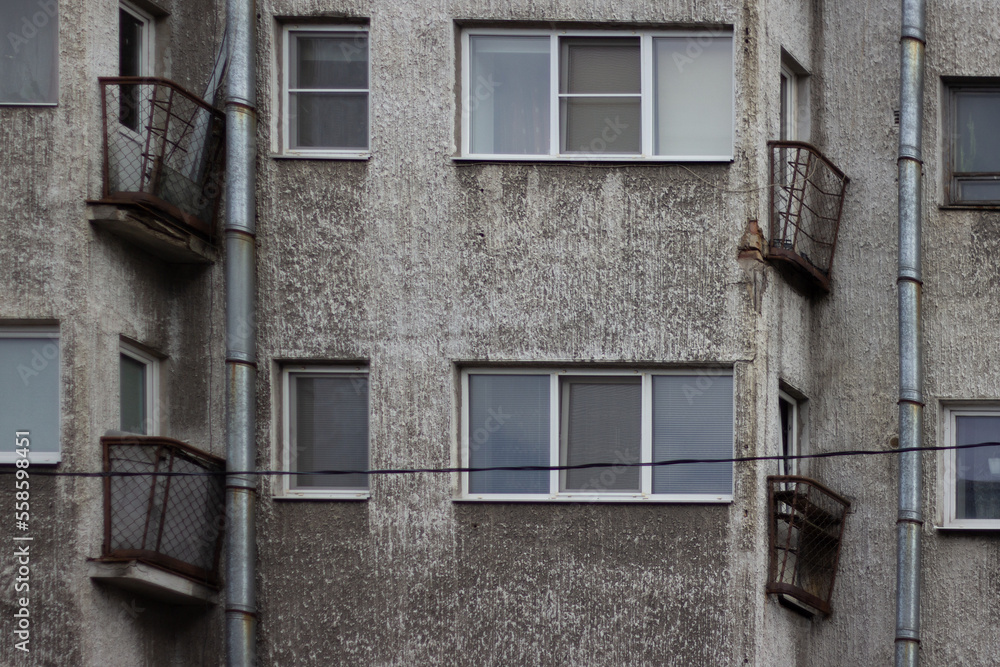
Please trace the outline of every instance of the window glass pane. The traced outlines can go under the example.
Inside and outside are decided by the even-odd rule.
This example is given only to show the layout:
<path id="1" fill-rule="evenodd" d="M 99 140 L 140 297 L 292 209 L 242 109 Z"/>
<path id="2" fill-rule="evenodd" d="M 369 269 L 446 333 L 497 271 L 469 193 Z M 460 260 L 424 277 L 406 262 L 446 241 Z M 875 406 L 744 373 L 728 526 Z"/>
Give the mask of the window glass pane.
<path id="1" fill-rule="evenodd" d="M 641 150 L 640 98 L 611 98 L 575 97 L 561 99 L 561 151 L 565 153 L 608 154 L 638 154 Z"/>
<path id="2" fill-rule="evenodd" d="M 0 48 L 0 103 L 12 104 L 27 103 L 56 103 L 58 98 L 57 83 L 58 68 L 57 19 L 57 0 L 0 0 L 0 26 L 4 27 Z"/>
<path id="3" fill-rule="evenodd" d="M 291 43 L 290 88 L 327 89 L 368 89 L 368 38 L 365 32 L 290 32 Z"/>
<path id="4" fill-rule="evenodd" d="M 565 38 L 561 40 L 560 92 L 589 94 L 602 93 L 632 93 L 637 94 L 641 93 L 640 72 L 640 50 L 638 38 Z"/>
<path id="5" fill-rule="evenodd" d="M 141 434 L 147 434 L 147 364 L 121 353 L 120 358 L 120 429 L 125 432 Z"/>
<path id="6" fill-rule="evenodd" d="M 959 194 L 959 199 L 964 202 L 993 202 L 1000 201 L 1000 180 L 977 180 L 961 179 L 958 182 Z"/>
<path id="7" fill-rule="evenodd" d="M 506 37 L 473 35 L 469 37 L 470 49 L 470 79 L 467 83 L 466 102 L 470 118 L 470 149 L 472 153 L 489 154 L 548 154 L 550 137 L 550 40 L 549 36 L 535 37 Z"/>
<path id="8" fill-rule="evenodd" d="M 326 470 L 368 470 L 368 380 L 365 374 L 305 374 L 293 374 L 290 378 L 290 433 L 289 454 L 291 470 L 302 472 Z M 355 473 L 338 475 L 312 475 L 290 476 L 289 488 L 326 488 L 352 490 L 368 490 L 368 474 Z"/>
<path id="9" fill-rule="evenodd" d="M 733 457 L 733 377 L 728 375 L 665 375 L 653 377 L 653 461 L 675 459 L 728 459 Z M 653 468 L 653 492 L 661 494 L 698 494 L 727 495 L 732 493 L 732 462 L 720 463 L 659 466 Z"/>
<path id="10" fill-rule="evenodd" d="M 955 127 L 956 145 L 954 149 L 955 172 L 1000 172 L 1000 126 L 997 121 L 1000 116 L 1000 92 L 990 91 L 968 91 L 956 93 L 955 113 L 956 111 Z M 991 195 L 990 199 L 997 199 Z"/>
<path id="11" fill-rule="evenodd" d="M 119 9 L 119 76 L 141 76 L 142 46 L 143 31 L 144 23 L 127 11 Z"/>
<path id="12" fill-rule="evenodd" d="M 1000 447 L 984 447 L 955 451 L 956 461 L 956 519 L 1000 519 Z M 1000 415 L 992 416 L 956 416 L 956 445 L 976 444 L 983 442 L 1000 442 Z"/>
<path id="13" fill-rule="evenodd" d="M 304 148 L 363 149 L 368 148 L 368 93 L 291 93 L 289 97 L 290 107 L 290 148 Z"/>
<path id="14" fill-rule="evenodd" d="M 566 465 L 580 465 L 594 463 L 639 463 L 641 453 L 641 378 L 566 378 L 562 379 L 561 414 L 562 463 Z M 640 491 L 640 468 L 618 466 L 563 471 L 562 491 L 606 492 Z"/>
<path id="15" fill-rule="evenodd" d="M 700 35 L 694 36 L 657 38 L 653 39 L 654 57 L 654 149 L 657 155 L 687 156 L 731 156 L 733 151 L 733 58 L 731 37 L 710 37 Z"/>
<path id="16" fill-rule="evenodd" d="M 14 461 L 14 432 L 19 431 L 30 431 L 30 451 L 35 454 L 44 453 L 56 454 L 60 451 L 59 440 L 60 407 L 59 402 L 59 343 L 58 339 L 0 337 L 0 432 L 5 434 L 0 445 L 0 454 L 6 462 Z"/>
<path id="17" fill-rule="evenodd" d="M 469 461 L 470 467 L 548 466 L 550 453 L 550 379 L 548 375 L 469 375 Z M 532 493 L 543 494 L 549 492 L 549 473 L 545 471 L 485 471 L 469 473 L 469 492 L 478 494 L 495 493 Z"/>

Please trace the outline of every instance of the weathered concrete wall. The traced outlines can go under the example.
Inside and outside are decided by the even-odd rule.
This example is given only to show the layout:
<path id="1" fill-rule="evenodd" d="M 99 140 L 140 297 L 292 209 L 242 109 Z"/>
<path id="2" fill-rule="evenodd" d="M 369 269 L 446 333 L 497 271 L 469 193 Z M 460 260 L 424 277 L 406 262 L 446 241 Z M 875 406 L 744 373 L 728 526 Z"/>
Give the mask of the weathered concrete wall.
<path id="1" fill-rule="evenodd" d="M 756 413 L 765 359 L 756 353 L 759 318 L 735 254 L 746 221 L 764 214 L 758 193 L 745 193 L 766 169 L 758 76 L 761 18 L 755 4 L 720 2 L 492 4 L 475 2 L 411 5 L 372 2 L 337 6 L 336 13 L 370 19 L 372 62 L 372 158 L 365 162 L 261 159 L 259 194 L 261 351 L 259 466 L 279 466 L 278 371 L 282 360 L 366 360 L 370 363 L 373 467 L 444 466 L 456 461 L 456 364 L 493 361 L 676 364 L 714 362 L 735 365 L 738 395 L 736 425 L 738 452 L 757 452 L 762 424 Z M 376 477 L 368 503 L 272 501 L 265 484 L 259 522 L 260 650 L 265 664 L 669 664 L 726 665 L 763 664 L 757 626 L 763 613 L 763 472 L 749 466 L 739 471 L 733 505 L 474 504 L 453 502 L 455 481 L 446 476 Z M 456 19 L 734 23 L 737 76 L 737 157 L 732 165 L 471 164 L 454 162 L 456 103 Z M 316 2 L 263 2 L 261 6 L 261 147 L 272 146 L 275 17 L 317 16 L 327 7 Z"/>
<path id="2" fill-rule="evenodd" d="M 198 447 L 224 453 L 221 328 L 221 271 L 217 268 L 194 270 L 174 268 L 95 228 L 87 221 L 85 200 L 101 196 L 101 127 L 98 76 L 117 73 L 118 3 L 113 0 L 60 1 L 60 94 L 57 108 L 0 107 L 0 322 L 59 322 L 62 379 L 62 462 L 55 471 L 101 471 L 100 435 L 118 427 L 119 341 L 121 335 L 147 345 L 165 356 L 162 434 L 183 439 Z M 104 531 L 102 485 L 98 478 L 31 478 L 32 580 L 30 594 L 33 623 L 29 656 L 14 653 L 12 644 L 13 560 L 5 556 L 0 565 L 4 590 L 0 598 L 0 663 L 31 665 L 109 665 L 210 664 L 221 656 L 221 614 L 217 608 L 180 613 L 174 607 L 94 584 L 87 576 L 87 559 L 100 555 Z M 171 75 L 200 93 L 208 77 L 221 33 L 221 3 L 193 3 L 170 0 L 160 6 L 170 14 L 159 21 L 161 61 L 155 73 Z M 0 477 L 0 504 L 14 511 L 13 479 Z M 4 517 L 2 531 L 9 542 L 13 517 Z"/>

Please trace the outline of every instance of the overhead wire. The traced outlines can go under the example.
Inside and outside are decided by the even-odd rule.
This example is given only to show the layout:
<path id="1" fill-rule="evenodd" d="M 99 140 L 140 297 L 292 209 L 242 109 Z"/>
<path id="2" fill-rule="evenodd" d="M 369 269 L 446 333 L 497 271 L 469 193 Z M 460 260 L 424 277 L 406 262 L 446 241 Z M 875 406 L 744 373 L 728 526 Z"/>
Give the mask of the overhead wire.
<path id="1" fill-rule="evenodd" d="M 132 477 L 141 476 L 186 477 L 235 475 L 274 476 L 311 476 L 363 474 L 371 475 L 442 474 L 506 471 L 519 471 L 530 472 L 574 470 L 600 468 L 621 468 L 662 467 L 680 465 L 802 460 L 864 456 L 891 455 L 910 452 L 932 452 L 962 450 L 990 447 L 1000 447 L 1000 442 L 991 441 L 971 444 L 870 450 L 856 449 L 793 455 L 746 456 L 726 458 L 676 459 L 641 462 L 600 462 L 581 464 L 546 466 L 509 466 L 401 468 L 395 469 L 357 469 L 302 471 L 278 470 L 224 471 L 121 471 L 81 472 L 38 469 L 30 466 L 30 476 L 69 477 Z M 0 475 L 10 475 L 23 468 L 6 467 L 0 470 Z"/>

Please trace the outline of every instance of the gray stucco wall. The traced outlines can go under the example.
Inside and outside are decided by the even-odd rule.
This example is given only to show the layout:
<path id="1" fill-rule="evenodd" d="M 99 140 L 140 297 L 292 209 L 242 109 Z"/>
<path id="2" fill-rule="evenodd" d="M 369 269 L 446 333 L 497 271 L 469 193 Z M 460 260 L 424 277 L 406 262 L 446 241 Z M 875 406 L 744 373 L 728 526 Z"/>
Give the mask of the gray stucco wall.
<path id="1" fill-rule="evenodd" d="M 896 430 L 896 126 L 899 9 L 896 2 L 627 0 L 613 5 L 573 0 L 415 4 L 262 0 L 259 4 L 259 468 L 280 468 L 280 370 L 284 361 L 366 362 L 371 372 L 371 463 L 376 469 L 457 464 L 459 368 L 498 362 L 647 367 L 734 367 L 737 455 L 778 454 L 778 385 L 805 395 L 807 452 L 888 448 Z M 259 663 L 279 665 L 800 665 L 804 667 L 889 664 L 894 626 L 896 466 L 893 456 L 809 461 L 801 469 L 853 500 L 830 619 L 805 620 L 766 597 L 767 531 L 764 477 L 778 471 L 774 462 L 738 466 L 732 504 L 455 503 L 457 479 L 446 475 L 378 476 L 366 502 L 276 500 L 277 480 L 262 479 L 259 517 Z M 117 350 L 121 335 L 164 354 L 164 434 L 223 455 L 223 282 L 220 266 L 197 269 L 166 265 L 87 223 L 85 201 L 100 194 L 99 75 L 115 72 L 116 2 L 62 1 L 60 105 L 52 109 L 0 108 L 0 323 L 58 321 L 61 333 L 63 462 L 60 471 L 100 470 L 99 436 L 118 425 Z M 736 49 L 736 156 L 732 164 L 488 164 L 455 161 L 458 23 L 467 20 L 734 26 Z M 989 3 L 970 1 L 929 7 L 924 190 L 925 442 L 940 444 L 942 406 L 951 401 L 1000 399 L 994 361 L 1000 346 L 997 212 L 943 209 L 942 76 L 996 76 L 995 16 Z M 195 665 L 222 662 L 220 607 L 189 613 L 94 584 L 86 577 L 86 559 L 100 554 L 103 526 L 98 479 L 33 479 L 32 655 L 18 664 Z M 851 177 L 829 295 L 813 301 L 794 291 L 770 268 L 735 261 L 748 220 L 767 221 L 767 140 L 778 135 L 778 58 L 783 47 L 810 73 L 810 139 Z M 372 156 L 368 161 L 275 160 L 277 17 L 368 18 L 372 45 Z M 941 458 L 926 455 L 922 664 L 994 665 L 998 657 L 998 551 L 994 535 L 941 532 Z M 158 25 L 158 72 L 202 93 L 221 34 L 221 5 L 170 0 Z M 10 637 L 11 596 L 0 596 L 0 636 Z M 13 506 L 13 487 L 0 478 L 0 507 Z M 0 579 L 10 582 L 12 564 L 3 560 Z"/>
<path id="2" fill-rule="evenodd" d="M 119 339 L 123 336 L 163 354 L 162 432 L 218 454 L 224 453 L 222 375 L 221 274 L 218 268 L 192 270 L 170 266 L 88 223 L 86 200 L 100 197 L 102 131 L 97 76 L 117 74 L 118 3 L 112 0 L 59 1 L 60 103 L 54 108 L 0 107 L 0 310 L 0 324 L 41 322 L 58 323 L 60 329 L 62 462 L 56 471 L 92 472 L 101 470 L 100 435 L 118 427 Z M 221 615 L 217 607 L 184 611 L 91 582 L 87 575 L 87 559 L 100 556 L 104 530 L 102 484 L 98 478 L 47 477 L 31 477 L 31 653 L 24 655 L 13 648 L 14 560 L 5 556 L 0 565 L 4 590 L 0 600 L 0 663 L 12 665 L 108 665 L 211 664 L 221 656 Z M 158 6 L 169 14 L 159 20 L 156 74 L 172 77 L 200 92 L 212 67 L 224 17 L 211 8 L 222 3 L 192 3 L 168 0 Z M 14 512 L 13 478 L 0 477 L 0 504 Z M 15 527 L 7 516 L 2 529 L 7 544 Z"/>

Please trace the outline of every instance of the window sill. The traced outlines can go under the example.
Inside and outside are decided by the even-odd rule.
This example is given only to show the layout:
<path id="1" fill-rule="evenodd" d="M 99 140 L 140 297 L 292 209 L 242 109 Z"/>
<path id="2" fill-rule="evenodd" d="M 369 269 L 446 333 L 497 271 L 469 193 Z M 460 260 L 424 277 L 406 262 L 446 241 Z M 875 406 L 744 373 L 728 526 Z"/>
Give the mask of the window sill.
<path id="1" fill-rule="evenodd" d="M 37 453 L 35 454 L 29 453 L 28 457 L 29 467 L 24 469 L 30 470 L 30 466 L 55 466 L 61 464 L 61 454 L 57 453 Z M 18 459 L 22 457 L 15 453 L 0 453 L 0 466 L 11 466 L 15 465 Z"/>
<path id="2" fill-rule="evenodd" d="M 972 522 L 957 522 L 935 526 L 935 530 L 947 533 L 978 532 L 993 532 L 1000 531 L 1000 520 L 972 520 Z"/>
<path id="3" fill-rule="evenodd" d="M 31 103 L 29 102 L 0 102 L 0 107 L 57 107 L 59 103 L 51 102 Z"/>
<path id="4" fill-rule="evenodd" d="M 953 204 L 940 204 L 937 209 L 945 211 L 950 210 L 996 211 L 1000 211 L 1000 203 L 985 203 L 981 204 L 965 203 L 955 203 Z"/>
<path id="5" fill-rule="evenodd" d="M 305 492 L 297 492 L 287 491 L 279 494 L 273 494 L 272 499 L 278 501 L 314 501 L 318 500 L 327 501 L 365 501 L 369 500 L 371 496 L 370 491 L 358 492 L 321 491 Z"/>
<path id="6" fill-rule="evenodd" d="M 597 156 L 593 155 L 540 155 L 536 156 L 526 155 L 475 155 L 471 156 L 452 156 L 452 162 L 486 163 L 499 162 L 524 163 L 604 163 L 627 164 L 653 164 L 657 165 L 687 163 L 731 164 L 734 160 L 733 156 L 646 156 L 638 155 L 634 156 L 622 155 Z"/>
<path id="7" fill-rule="evenodd" d="M 657 504 L 728 504 L 733 502 L 733 495 L 720 495 L 716 496 L 677 494 L 673 495 L 659 495 L 625 494 L 615 495 L 603 494 L 561 494 L 557 495 L 541 494 L 520 494 L 488 495 L 484 494 L 455 497 L 453 502 L 500 502 L 563 503 L 567 502 L 580 503 L 595 503 L 606 504 L 610 503 Z"/>
<path id="8" fill-rule="evenodd" d="M 276 160 L 315 160 L 338 161 L 366 161 L 371 159 L 371 152 L 341 153 L 315 152 L 317 153 L 270 153 L 269 157 Z"/>

